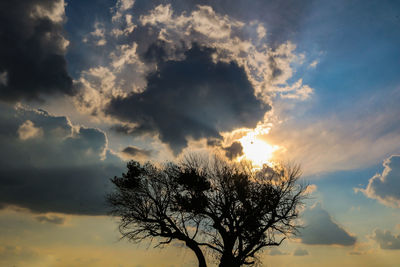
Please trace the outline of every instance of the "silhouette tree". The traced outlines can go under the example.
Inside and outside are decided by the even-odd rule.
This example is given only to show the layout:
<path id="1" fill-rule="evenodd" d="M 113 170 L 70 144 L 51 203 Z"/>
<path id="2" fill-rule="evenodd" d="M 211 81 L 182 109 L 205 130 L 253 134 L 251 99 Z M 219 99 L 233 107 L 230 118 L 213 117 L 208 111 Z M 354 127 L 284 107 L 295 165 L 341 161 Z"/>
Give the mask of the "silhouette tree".
<path id="1" fill-rule="evenodd" d="M 217 157 L 210 159 L 189 154 L 181 163 L 168 163 L 160 166 L 150 163 L 142 165 L 134 160 L 127 164 L 128 171 L 121 176 L 110 179 L 115 186 L 115 191 L 107 197 L 112 209 L 111 214 L 120 217 L 119 229 L 123 237 L 135 242 L 139 242 L 148 238 L 156 238 L 158 246 L 169 244 L 174 240 L 181 241 L 196 254 L 200 267 L 207 266 L 204 254 L 205 250 L 212 250 L 218 258 L 220 267 L 232 267 L 255 264 L 257 252 L 268 246 L 279 246 L 286 237 L 295 233 L 298 227 L 295 220 L 298 216 L 298 209 L 304 199 L 306 186 L 299 184 L 300 170 L 298 166 L 289 166 L 272 168 L 265 165 L 262 169 L 256 170 L 248 163 L 231 163 Z"/>

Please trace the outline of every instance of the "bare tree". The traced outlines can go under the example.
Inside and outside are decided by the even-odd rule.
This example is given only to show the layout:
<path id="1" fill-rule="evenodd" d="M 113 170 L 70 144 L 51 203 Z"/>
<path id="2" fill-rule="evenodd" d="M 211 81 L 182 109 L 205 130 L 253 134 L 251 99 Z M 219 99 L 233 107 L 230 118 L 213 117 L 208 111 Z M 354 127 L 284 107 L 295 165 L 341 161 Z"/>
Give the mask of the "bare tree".
<path id="1" fill-rule="evenodd" d="M 189 155 L 180 164 L 168 163 L 160 166 L 150 163 L 142 165 L 135 161 L 128 162 L 128 171 L 120 177 L 115 177 L 111 180 L 116 187 L 114 192 L 107 197 L 114 215 L 120 217 L 119 229 L 123 237 L 135 242 L 139 242 L 148 238 L 156 238 L 158 246 L 168 244 L 174 240 L 181 241 L 196 254 L 200 267 L 207 266 L 204 251 L 211 250 L 218 258 L 220 267 L 232 267 L 255 264 L 256 253 L 269 246 L 279 246 L 287 236 L 295 233 L 298 226 L 295 222 L 298 215 L 298 209 L 305 195 L 306 186 L 299 184 L 300 170 L 298 166 L 281 166 L 273 168 L 266 166 L 256 171 L 249 163 L 231 163 L 217 157 L 210 160 L 194 155 Z"/>

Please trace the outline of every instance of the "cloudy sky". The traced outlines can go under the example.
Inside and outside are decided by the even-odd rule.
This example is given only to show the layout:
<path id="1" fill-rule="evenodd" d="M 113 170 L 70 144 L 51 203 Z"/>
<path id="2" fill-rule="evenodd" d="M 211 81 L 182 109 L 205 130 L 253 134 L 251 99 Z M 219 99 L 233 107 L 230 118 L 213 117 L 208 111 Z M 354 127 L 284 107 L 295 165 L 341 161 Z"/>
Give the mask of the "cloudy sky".
<path id="1" fill-rule="evenodd" d="M 304 178 L 310 185 L 311 196 L 302 214 L 303 229 L 300 234 L 277 248 L 265 250 L 259 260 L 266 266 L 396 266 L 400 250 L 400 6 L 397 1 L 253 0 L 208 1 L 176 0 L 14 0 L 0 3 L 0 266 L 130 266 L 135 267 L 170 266 L 196 266 L 196 258 L 178 243 L 166 249 L 152 249 L 153 243 L 134 245 L 119 240 L 116 220 L 108 216 L 104 196 L 111 189 L 110 178 L 123 172 L 127 160 L 166 162 L 190 151 L 219 153 L 234 161 L 249 159 L 256 165 L 266 161 L 289 161 L 301 164 Z"/>

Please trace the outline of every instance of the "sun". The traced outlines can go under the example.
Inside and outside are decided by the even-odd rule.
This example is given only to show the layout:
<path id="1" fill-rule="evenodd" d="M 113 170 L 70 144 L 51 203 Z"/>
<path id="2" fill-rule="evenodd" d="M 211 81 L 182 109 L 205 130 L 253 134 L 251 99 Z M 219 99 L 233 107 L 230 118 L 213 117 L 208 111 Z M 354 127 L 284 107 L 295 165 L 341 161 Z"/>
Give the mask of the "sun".
<path id="1" fill-rule="evenodd" d="M 270 163 L 274 152 L 280 147 L 271 145 L 264 141 L 257 138 L 257 133 L 251 132 L 245 136 L 240 139 L 239 140 L 242 145 L 244 155 L 238 159 L 240 160 L 245 159 L 252 161 L 253 164 L 259 167 L 266 163 Z"/>

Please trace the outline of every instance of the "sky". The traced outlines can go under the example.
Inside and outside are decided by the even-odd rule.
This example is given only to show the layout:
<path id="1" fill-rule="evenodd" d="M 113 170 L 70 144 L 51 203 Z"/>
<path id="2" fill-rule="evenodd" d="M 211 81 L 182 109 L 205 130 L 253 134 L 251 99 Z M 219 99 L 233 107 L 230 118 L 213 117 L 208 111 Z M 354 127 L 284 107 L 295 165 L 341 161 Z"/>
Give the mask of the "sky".
<path id="1" fill-rule="evenodd" d="M 113 189 L 109 178 L 122 174 L 128 160 L 164 162 L 174 160 L 189 152 L 216 153 L 234 161 L 246 159 L 257 165 L 267 162 L 290 162 L 301 164 L 303 181 L 309 184 L 310 196 L 301 212 L 302 228 L 299 235 L 291 238 L 278 247 L 264 250 L 258 257 L 263 266 L 291 267 L 312 266 L 396 266 L 400 253 L 400 7 L 399 1 L 323 0 L 184 1 L 108 0 L 14 0 L 0 3 L 0 266 L 100 266 L 165 267 L 196 266 L 195 255 L 178 242 L 160 250 L 150 241 L 136 245 L 120 239 L 117 219 L 109 216 L 104 196 Z M 217 263 L 209 256 L 210 267 Z"/>

